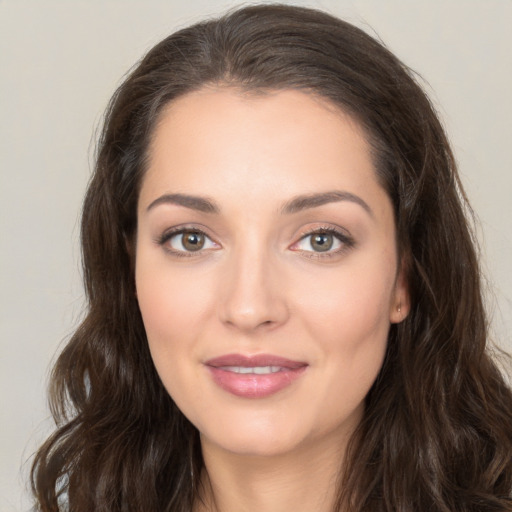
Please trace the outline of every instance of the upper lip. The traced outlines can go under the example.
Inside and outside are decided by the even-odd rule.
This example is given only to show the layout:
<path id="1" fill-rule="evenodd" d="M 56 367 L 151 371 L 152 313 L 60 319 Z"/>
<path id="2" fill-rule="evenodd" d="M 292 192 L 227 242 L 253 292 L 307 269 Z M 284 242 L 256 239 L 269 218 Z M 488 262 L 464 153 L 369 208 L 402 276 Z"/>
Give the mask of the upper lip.
<path id="1" fill-rule="evenodd" d="M 252 367 L 275 366 L 283 368 L 295 369 L 307 366 L 306 362 L 292 360 L 279 356 L 268 354 L 245 355 L 244 354 L 228 354 L 213 358 L 206 361 L 205 364 L 212 367 L 229 367 L 233 366 L 240 367 Z"/>

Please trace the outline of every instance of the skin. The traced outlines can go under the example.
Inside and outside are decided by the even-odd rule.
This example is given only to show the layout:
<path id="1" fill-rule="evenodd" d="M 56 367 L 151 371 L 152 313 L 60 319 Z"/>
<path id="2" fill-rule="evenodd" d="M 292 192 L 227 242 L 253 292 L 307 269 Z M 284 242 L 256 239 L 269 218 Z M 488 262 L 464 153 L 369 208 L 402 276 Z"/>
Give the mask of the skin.
<path id="1" fill-rule="evenodd" d="M 368 143 L 360 126 L 344 113 L 319 98 L 295 90 L 255 96 L 228 87 L 203 89 L 174 100 L 162 114 L 149 150 L 150 159 L 139 197 L 135 266 L 137 294 L 154 363 L 166 389 L 200 433 L 206 469 L 204 504 L 197 503 L 197 510 L 282 511 L 330 510 L 335 484 L 347 442 L 363 415 L 364 400 L 382 365 L 390 324 L 402 321 L 409 309 L 407 286 L 398 265 L 392 204 L 376 177 Z M 204 363 L 210 358 L 231 354 L 272 354 L 308 364 L 302 375 L 282 390 L 263 399 L 235 396 L 216 385 Z M 285 206 L 298 196 L 326 193 L 338 190 L 352 195 L 320 205 L 284 213 Z M 202 251 L 185 251 L 180 233 L 162 242 L 162 234 L 174 227 L 202 230 L 208 237 Z M 218 207 L 218 213 L 206 212 L 158 198 L 177 193 L 206 198 Z M 339 230 L 342 239 L 332 238 L 333 249 L 321 253 L 311 243 L 311 231 L 321 232 L 327 229 Z"/>

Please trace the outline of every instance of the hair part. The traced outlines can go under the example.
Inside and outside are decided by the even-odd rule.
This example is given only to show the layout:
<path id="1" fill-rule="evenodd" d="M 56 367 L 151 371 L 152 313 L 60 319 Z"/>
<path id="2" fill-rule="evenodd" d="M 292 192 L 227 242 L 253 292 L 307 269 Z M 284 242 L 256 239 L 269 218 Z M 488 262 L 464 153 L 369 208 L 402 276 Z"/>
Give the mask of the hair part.
<path id="1" fill-rule="evenodd" d="M 60 355 L 51 378 L 50 399 L 57 430 L 40 449 L 33 464 L 32 485 L 40 510 L 47 512 L 61 508 L 77 511 L 189 511 L 200 492 L 199 476 L 203 464 L 197 431 L 177 408 L 162 385 L 152 362 L 135 292 L 133 262 L 129 248 L 137 228 L 137 200 L 148 161 L 148 146 L 162 110 L 178 97 L 207 86 L 226 86 L 257 93 L 294 88 L 320 97 L 354 118 L 364 129 L 373 152 L 377 177 L 393 202 L 400 256 L 406 266 L 412 307 L 403 323 L 391 327 L 385 363 L 366 400 L 365 416 L 351 442 L 340 480 L 335 510 L 410 511 L 471 511 L 512 510 L 512 395 L 486 350 L 487 330 L 475 246 L 465 213 L 469 209 L 447 139 L 433 107 L 411 73 L 391 52 L 360 29 L 327 14 L 311 9 L 280 5 L 250 6 L 176 32 L 151 49 L 114 94 L 106 113 L 94 171 L 83 206 L 81 231 L 84 285 L 88 301 L 87 316 Z"/>

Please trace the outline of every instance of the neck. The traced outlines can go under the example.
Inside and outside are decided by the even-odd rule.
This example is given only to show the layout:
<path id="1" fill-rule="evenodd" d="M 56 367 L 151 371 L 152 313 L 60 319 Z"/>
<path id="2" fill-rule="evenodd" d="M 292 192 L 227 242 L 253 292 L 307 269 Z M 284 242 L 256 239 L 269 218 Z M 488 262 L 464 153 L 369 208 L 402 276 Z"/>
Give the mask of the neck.
<path id="1" fill-rule="evenodd" d="M 338 478 L 342 467 L 345 446 L 339 447 L 339 438 L 335 449 L 331 440 L 324 439 L 319 447 L 319 442 L 299 447 L 291 453 L 270 456 L 242 455 L 226 451 L 204 439 L 201 440 L 205 465 L 203 476 L 203 490 L 202 503 L 198 502 L 193 512 L 262 512 L 288 512 L 292 510 L 296 512 L 332 512 L 336 496 Z"/>

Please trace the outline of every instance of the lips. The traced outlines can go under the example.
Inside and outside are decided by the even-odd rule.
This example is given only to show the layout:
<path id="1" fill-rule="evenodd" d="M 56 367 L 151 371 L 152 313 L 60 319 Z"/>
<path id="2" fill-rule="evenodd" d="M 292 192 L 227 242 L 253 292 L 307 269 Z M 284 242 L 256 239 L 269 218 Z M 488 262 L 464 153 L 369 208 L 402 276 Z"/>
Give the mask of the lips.
<path id="1" fill-rule="evenodd" d="M 277 393 L 290 385 L 303 374 L 307 367 L 307 363 L 288 359 L 273 355 L 263 354 L 248 356 L 237 354 L 229 354 L 205 361 L 205 365 L 216 384 L 226 391 L 237 396 L 247 398 L 263 398 Z"/>

